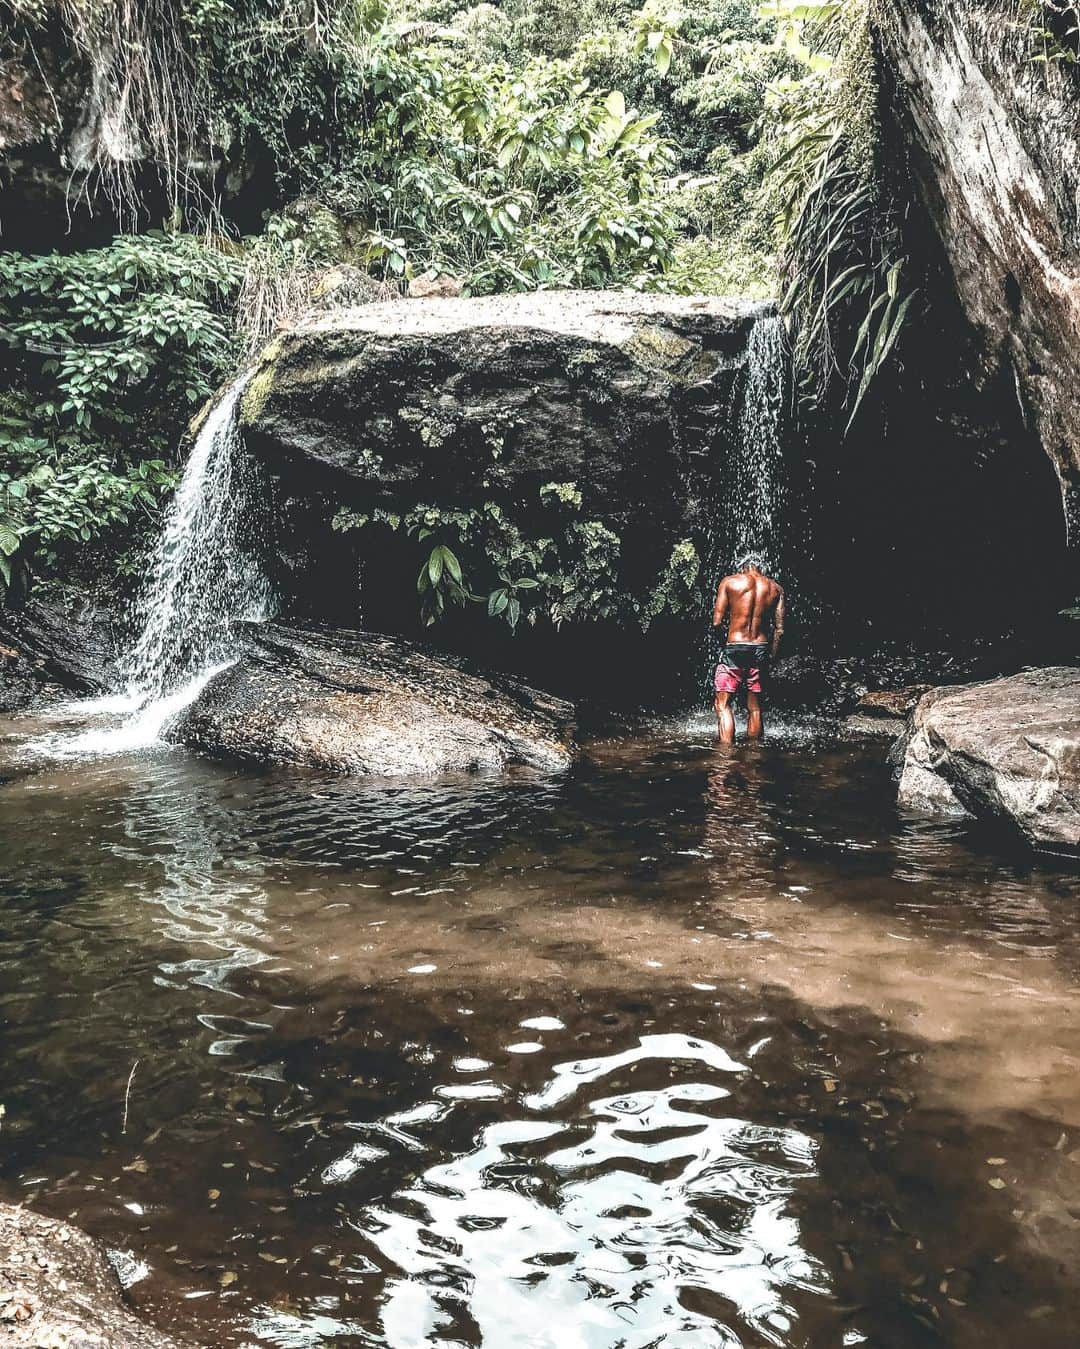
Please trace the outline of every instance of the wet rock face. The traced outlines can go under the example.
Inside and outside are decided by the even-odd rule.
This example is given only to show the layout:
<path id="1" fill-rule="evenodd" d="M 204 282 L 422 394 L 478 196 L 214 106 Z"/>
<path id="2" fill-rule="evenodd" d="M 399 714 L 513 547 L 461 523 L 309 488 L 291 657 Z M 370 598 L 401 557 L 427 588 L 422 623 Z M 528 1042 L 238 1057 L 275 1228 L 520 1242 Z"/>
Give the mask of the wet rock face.
<path id="1" fill-rule="evenodd" d="M 87 605 L 75 614 L 47 601 L 32 599 L 19 610 L 0 610 L 0 712 L 20 711 L 51 691 L 88 694 L 101 693 L 108 685 L 115 656 L 115 630 L 111 615 Z"/>
<path id="2" fill-rule="evenodd" d="M 217 754 L 351 773 L 392 776 L 503 769 L 515 764 L 555 771 L 572 761 L 573 706 L 506 677 L 482 675 L 449 658 L 437 657 L 407 642 L 366 632 L 291 629 L 277 624 L 247 628 L 241 660 L 214 678 L 168 733 L 170 739 Z"/>
<path id="3" fill-rule="evenodd" d="M 56 56 L 50 49 L 34 52 L 23 50 L 0 29 L 0 196 L 4 197 L 3 222 L 6 248 L 31 248 L 45 236 L 61 234 L 58 222 L 64 207 L 64 168 L 54 146 L 63 117 L 59 104 L 67 104 L 68 90 L 62 81 Z"/>
<path id="4" fill-rule="evenodd" d="M 945 5 L 936 0 L 894 0 L 882 9 L 878 25 L 891 89 L 886 108 L 909 152 L 919 192 L 945 252 L 966 317 L 975 328 L 983 362 L 981 385 L 1012 385 L 1056 469 L 1061 483 L 1072 544 L 1080 545 L 1080 175 L 1080 71 L 1066 63 L 1056 67 L 1036 62 L 1021 32 L 1016 6 L 1007 0 L 963 0 Z"/>
<path id="5" fill-rule="evenodd" d="M 723 437 L 731 434 L 733 403 L 747 365 L 747 342 L 755 320 L 773 311 L 768 304 L 592 292 L 553 292 L 472 299 L 431 297 L 344 311 L 286 334 L 269 345 L 241 404 L 240 424 L 247 446 L 282 479 L 284 495 L 306 500 L 325 493 L 330 513 L 339 506 L 367 512 L 388 498 L 474 509 L 489 501 L 500 503 L 540 537 L 548 533 L 542 489 L 568 485 L 580 493 L 579 514 L 614 531 L 642 572 L 665 563 L 675 542 L 705 518 L 711 476 L 723 470 Z"/>
<path id="6" fill-rule="evenodd" d="M 866 693 L 858 701 L 854 714 L 846 719 L 845 726 L 852 733 L 881 739 L 894 740 L 903 734 L 907 727 L 908 719 L 921 698 L 930 691 L 932 686 L 928 684 L 913 684 L 901 688 Z"/>
<path id="7" fill-rule="evenodd" d="M 917 704 L 905 750 L 899 787 L 899 803 L 912 809 L 976 815 L 1011 822 L 1034 847 L 1080 854 L 1080 668 L 1058 667 L 1027 672 L 979 684 L 932 690 Z"/>
<path id="8" fill-rule="evenodd" d="M 119 1280 L 98 1243 L 76 1227 L 11 1205 L 0 1204 L 0 1343 L 44 1349 L 172 1349 L 181 1343 L 138 1319 L 124 1303 Z"/>
<path id="9" fill-rule="evenodd" d="M 653 486 L 671 490 L 688 454 L 704 448 L 685 435 L 726 408 L 754 318 L 770 311 L 767 305 L 707 299 L 612 295 L 599 292 L 553 292 L 474 299 L 422 299 L 344 311 L 272 342 L 242 403 L 241 420 L 249 444 L 280 469 L 328 469 L 357 484 L 473 488 L 490 468 L 492 440 L 501 439 L 494 476 L 500 483 L 580 477 L 628 505 Z"/>

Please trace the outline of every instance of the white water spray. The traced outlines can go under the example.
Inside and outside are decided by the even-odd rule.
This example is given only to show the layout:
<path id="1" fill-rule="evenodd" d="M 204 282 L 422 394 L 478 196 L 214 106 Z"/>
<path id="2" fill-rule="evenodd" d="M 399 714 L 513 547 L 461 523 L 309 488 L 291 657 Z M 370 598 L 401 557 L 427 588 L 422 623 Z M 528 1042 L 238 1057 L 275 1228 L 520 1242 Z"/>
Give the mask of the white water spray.
<path id="1" fill-rule="evenodd" d="M 755 321 L 747 344 L 747 373 L 736 433 L 736 453 L 730 466 L 723 507 L 727 570 L 751 554 L 766 571 L 779 567 L 786 506 L 783 433 L 787 392 L 788 349 L 783 320 L 773 314 Z"/>
<path id="2" fill-rule="evenodd" d="M 212 406 L 197 436 L 150 562 L 146 585 L 135 607 L 136 637 L 119 665 L 119 692 L 100 699 L 69 704 L 57 710 L 59 721 L 92 723 L 75 736 L 68 731 L 35 738 L 27 747 L 31 752 L 64 758 L 115 754 L 148 746 L 159 740 L 167 723 L 194 699 L 209 680 L 235 657 L 235 623 L 267 619 L 273 596 L 253 545 L 265 519 L 265 491 L 260 491 L 255 465 L 244 455 L 237 431 L 237 406 L 251 375 L 242 374 Z"/>
<path id="3" fill-rule="evenodd" d="M 271 593 L 264 573 L 247 542 L 254 524 L 253 467 L 242 452 L 237 431 L 236 409 L 251 374 L 240 376 L 212 408 L 197 436 L 152 559 L 149 581 L 137 605 L 139 632 L 121 667 L 122 680 L 131 694 L 148 703 L 175 693 L 231 657 L 234 623 L 267 618 Z"/>

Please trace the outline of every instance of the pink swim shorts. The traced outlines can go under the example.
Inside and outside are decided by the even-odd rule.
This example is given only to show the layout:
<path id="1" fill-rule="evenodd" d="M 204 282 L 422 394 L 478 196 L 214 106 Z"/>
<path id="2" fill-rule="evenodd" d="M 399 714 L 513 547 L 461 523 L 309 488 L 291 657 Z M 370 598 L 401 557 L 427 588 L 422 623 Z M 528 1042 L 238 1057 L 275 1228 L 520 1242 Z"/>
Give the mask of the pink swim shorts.
<path id="1" fill-rule="evenodd" d="M 745 685 L 747 691 L 757 694 L 762 693 L 762 669 L 767 656 L 768 646 L 746 643 L 733 643 L 726 646 L 715 673 L 715 688 L 717 693 L 736 694 Z"/>

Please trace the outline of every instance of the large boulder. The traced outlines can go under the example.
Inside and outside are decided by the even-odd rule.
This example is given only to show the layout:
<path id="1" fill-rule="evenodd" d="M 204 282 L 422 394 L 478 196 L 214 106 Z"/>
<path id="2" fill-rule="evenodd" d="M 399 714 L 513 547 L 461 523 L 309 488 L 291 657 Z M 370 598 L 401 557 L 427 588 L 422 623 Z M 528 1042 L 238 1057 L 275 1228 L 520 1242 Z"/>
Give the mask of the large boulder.
<path id="1" fill-rule="evenodd" d="M 557 624 L 566 618 L 644 617 L 654 595 L 661 609 L 677 588 L 670 569 L 689 556 L 690 540 L 724 540 L 730 522 L 719 505 L 737 444 L 748 373 L 762 362 L 750 335 L 775 313 L 771 303 L 600 292 L 548 292 L 481 298 L 426 298 L 341 310 L 284 333 L 266 347 L 239 407 L 244 444 L 278 479 L 280 590 L 310 603 L 313 578 L 358 567 L 340 559 L 344 526 L 364 568 L 365 605 L 374 604 L 377 627 L 397 626 L 395 616 L 417 607 L 413 580 L 419 560 L 401 547 L 411 512 L 424 508 L 466 549 L 463 559 L 477 590 L 493 588 L 502 558 L 527 557 L 527 572 L 548 577 L 529 599 Z M 779 342 L 768 349 L 781 386 L 786 377 L 784 348 Z M 408 577 L 391 604 L 382 598 L 398 572 Z"/>
<path id="2" fill-rule="evenodd" d="M 1060 33 L 1048 42 L 1066 56 L 1076 43 L 1071 6 L 1028 6 L 1026 14 L 1011 0 L 888 0 L 877 7 L 877 30 L 885 53 L 886 115 L 906 149 L 908 165 L 951 270 L 963 311 L 976 333 L 981 368 L 975 372 L 984 390 L 994 385 L 1014 390 L 1058 472 L 1073 544 L 1080 546 L 1080 382 L 1076 357 L 1080 346 L 1080 68 L 1073 59 L 1046 61 L 1042 30 L 1060 23 Z"/>
<path id="3" fill-rule="evenodd" d="M 0 1340 L 3 1344 L 38 1349 L 174 1349 L 182 1342 L 139 1320 L 124 1303 L 121 1285 L 102 1248 L 86 1233 L 66 1223 L 8 1204 L 0 1204 Z"/>
<path id="4" fill-rule="evenodd" d="M 934 689 L 917 703 L 903 759 L 899 791 L 900 804 L 913 809 L 973 815 L 1008 821 L 1035 847 L 1080 853 L 1080 668 L 1058 667 L 1029 671 L 979 684 Z"/>
<path id="5" fill-rule="evenodd" d="M 754 321 L 773 310 L 767 303 L 585 292 L 545 292 L 471 299 L 429 298 L 341 311 L 288 333 L 269 345 L 241 403 L 241 425 L 248 445 L 282 472 L 331 472 L 338 486 L 350 483 L 371 494 L 386 486 L 466 495 L 486 480 L 518 492 L 551 481 L 576 480 L 614 512 L 679 510 L 679 476 L 707 446 L 710 422 L 725 422 Z"/>
<path id="6" fill-rule="evenodd" d="M 549 770 L 567 767 L 572 758 L 573 706 L 504 676 L 481 675 L 457 660 L 436 656 L 402 640 L 357 631 L 301 630 L 273 624 L 245 626 L 240 660 L 213 678 L 167 732 L 170 739 L 217 754 L 352 773 L 390 776 L 499 769 L 518 764 Z"/>

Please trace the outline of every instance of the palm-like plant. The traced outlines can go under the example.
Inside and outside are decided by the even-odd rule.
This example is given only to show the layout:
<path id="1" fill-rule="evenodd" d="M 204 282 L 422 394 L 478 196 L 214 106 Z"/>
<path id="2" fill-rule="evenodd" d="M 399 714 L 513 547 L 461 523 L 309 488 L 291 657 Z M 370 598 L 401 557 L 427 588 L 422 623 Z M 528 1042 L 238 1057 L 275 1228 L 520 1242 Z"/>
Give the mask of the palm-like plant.
<path id="1" fill-rule="evenodd" d="M 882 194 L 874 153 L 873 90 L 866 0 L 826 0 L 822 3 L 776 0 L 761 11 L 778 22 L 778 39 L 805 71 L 801 78 L 781 80 L 770 91 L 770 104 L 779 124 L 781 151 L 773 168 L 782 202 L 779 223 L 786 288 L 782 307 L 791 328 L 794 359 L 801 396 L 810 404 L 819 403 L 839 380 L 850 426 L 874 380 L 894 350 L 917 292 L 904 286 L 906 258 L 898 226 Z"/>

